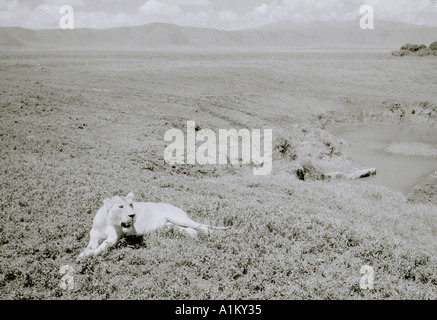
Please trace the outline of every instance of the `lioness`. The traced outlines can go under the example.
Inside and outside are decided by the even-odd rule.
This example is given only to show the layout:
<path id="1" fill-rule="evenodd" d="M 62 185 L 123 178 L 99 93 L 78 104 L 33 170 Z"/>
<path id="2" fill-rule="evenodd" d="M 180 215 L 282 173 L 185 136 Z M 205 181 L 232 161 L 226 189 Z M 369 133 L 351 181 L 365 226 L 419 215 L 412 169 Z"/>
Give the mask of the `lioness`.
<path id="1" fill-rule="evenodd" d="M 122 237 L 132 235 L 143 235 L 164 226 L 173 227 L 186 232 L 193 237 L 197 236 L 198 231 L 208 234 L 211 229 L 228 229 L 224 227 L 217 227 L 200 224 L 190 219 L 186 213 L 181 209 L 170 204 L 160 203 L 133 202 L 134 193 L 130 192 L 126 197 L 115 196 L 111 199 L 105 199 L 104 204 L 98 211 L 94 218 L 92 228 L 90 232 L 90 240 L 88 245 L 82 253 L 77 257 L 80 259 L 89 255 L 98 255 L 110 247 L 115 245 Z"/>

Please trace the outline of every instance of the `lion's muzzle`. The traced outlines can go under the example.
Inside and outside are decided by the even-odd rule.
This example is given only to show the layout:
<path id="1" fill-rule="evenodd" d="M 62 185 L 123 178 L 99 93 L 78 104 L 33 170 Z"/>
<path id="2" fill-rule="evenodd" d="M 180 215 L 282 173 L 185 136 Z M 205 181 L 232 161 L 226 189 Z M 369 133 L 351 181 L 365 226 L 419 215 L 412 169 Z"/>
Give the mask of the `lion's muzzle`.
<path id="1" fill-rule="evenodd" d="M 130 228 L 132 223 L 130 222 L 122 222 L 121 225 L 122 228 Z"/>

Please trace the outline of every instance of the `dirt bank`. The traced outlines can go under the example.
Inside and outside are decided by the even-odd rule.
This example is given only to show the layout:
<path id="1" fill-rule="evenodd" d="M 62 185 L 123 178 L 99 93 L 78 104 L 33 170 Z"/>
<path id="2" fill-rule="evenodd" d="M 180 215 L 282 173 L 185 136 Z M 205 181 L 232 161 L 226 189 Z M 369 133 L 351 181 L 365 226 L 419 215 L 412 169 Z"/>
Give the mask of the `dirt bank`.
<path id="1" fill-rule="evenodd" d="M 425 179 L 420 183 L 413 188 L 407 196 L 408 200 L 414 203 L 426 203 L 437 204 L 437 171 L 432 173 Z"/>

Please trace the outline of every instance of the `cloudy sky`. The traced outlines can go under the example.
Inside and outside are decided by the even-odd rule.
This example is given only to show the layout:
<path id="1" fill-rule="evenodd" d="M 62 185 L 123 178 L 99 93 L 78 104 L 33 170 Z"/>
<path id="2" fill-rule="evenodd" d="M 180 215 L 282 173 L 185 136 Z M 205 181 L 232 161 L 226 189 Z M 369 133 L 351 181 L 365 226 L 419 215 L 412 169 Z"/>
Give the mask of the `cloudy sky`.
<path id="1" fill-rule="evenodd" d="M 272 23 L 284 21 L 293 22 L 347 20 L 356 19 L 359 15 L 359 9 L 361 5 L 370 5 L 374 7 L 375 19 L 395 21 L 433 26 L 437 26 L 437 0 L 39 0 L 0 0 L 0 26 L 17 26 L 34 29 L 59 28 L 59 21 L 62 15 L 58 12 L 62 5 L 70 5 L 74 8 L 75 22 L 75 28 L 103 28 L 140 25 L 155 22 L 164 22 L 182 25 L 230 29 L 250 28 Z"/>

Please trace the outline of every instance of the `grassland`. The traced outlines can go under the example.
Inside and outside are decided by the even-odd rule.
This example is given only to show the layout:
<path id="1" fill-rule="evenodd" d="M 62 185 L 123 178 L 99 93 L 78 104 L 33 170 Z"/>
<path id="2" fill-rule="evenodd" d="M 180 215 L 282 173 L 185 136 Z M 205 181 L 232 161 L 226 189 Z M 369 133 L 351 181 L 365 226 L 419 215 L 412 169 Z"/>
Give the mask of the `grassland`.
<path id="1" fill-rule="evenodd" d="M 7 299 L 437 299 L 437 206 L 430 204 L 408 202 L 404 195 L 362 182 L 324 181 L 317 179 L 318 167 L 350 165 L 339 150 L 340 142 L 323 129 L 337 122 L 379 121 L 384 114 L 380 101 L 393 98 L 408 106 L 418 101 L 437 101 L 435 90 L 437 63 L 435 57 L 394 57 L 387 53 L 150 53 L 20 53 L 2 52 L 0 56 L 0 177 L 0 298 Z M 232 227 L 226 231 L 195 239 L 170 231 L 159 231 L 146 236 L 122 240 L 117 247 L 101 256 L 77 263 L 75 259 L 88 242 L 92 219 L 105 198 L 134 191 L 137 201 L 169 202 L 184 209 L 197 221 Z M 255 177 L 246 166 L 169 166 L 163 162 L 164 131 L 174 127 L 184 129 L 187 120 L 194 120 L 202 128 L 272 128 L 274 136 L 274 165 L 271 175 Z M 360 290 L 360 268 L 367 263 L 375 269 L 375 290 Z M 60 267 L 67 264 L 75 269 L 73 291 L 60 289 Z M 309 169 L 311 179 L 299 180 L 294 172 L 299 165 Z M 435 125 L 435 119 L 427 119 L 426 125 Z"/>

